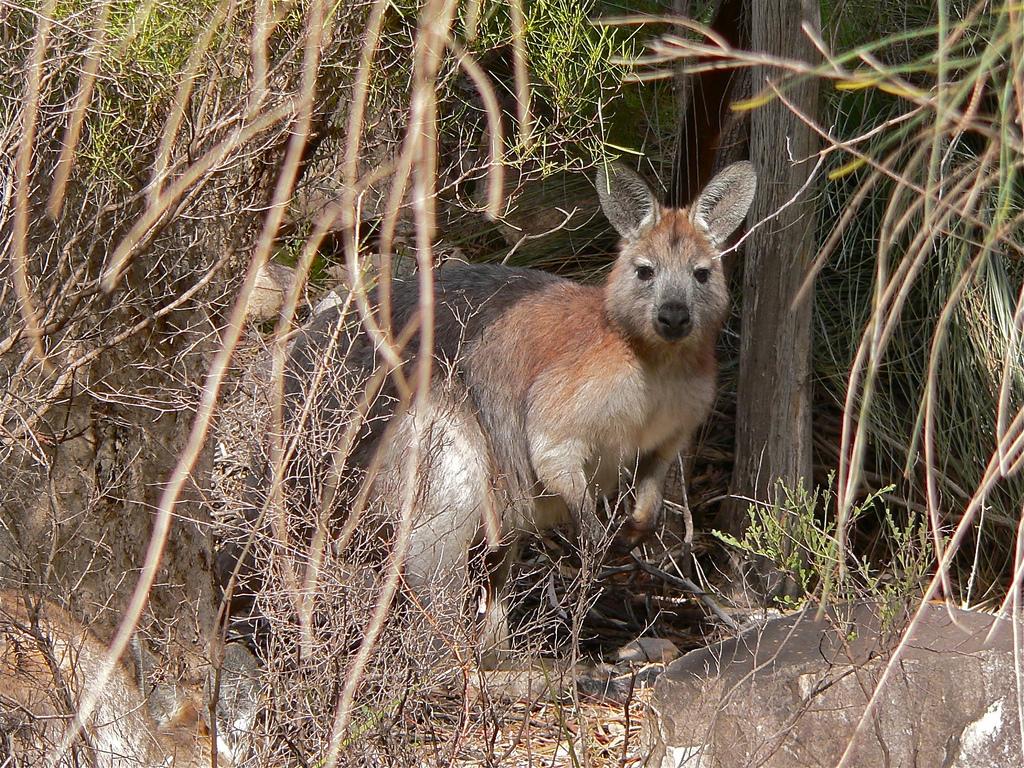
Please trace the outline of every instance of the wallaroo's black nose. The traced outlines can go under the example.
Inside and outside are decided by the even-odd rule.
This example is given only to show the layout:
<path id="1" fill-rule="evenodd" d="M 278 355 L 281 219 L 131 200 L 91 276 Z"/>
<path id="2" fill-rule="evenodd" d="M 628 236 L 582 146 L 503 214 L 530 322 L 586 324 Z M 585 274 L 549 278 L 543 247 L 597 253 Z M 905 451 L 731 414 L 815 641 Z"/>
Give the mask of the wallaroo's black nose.
<path id="1" fill-rule="evenodd" d="M 691 326 L 691 319 L 688 307 L 680 302 L 670 301 L 659 306 L 656 325 L 658 332 L 667 339 L 673 340 L 682 338 L 689 333 Z"/>

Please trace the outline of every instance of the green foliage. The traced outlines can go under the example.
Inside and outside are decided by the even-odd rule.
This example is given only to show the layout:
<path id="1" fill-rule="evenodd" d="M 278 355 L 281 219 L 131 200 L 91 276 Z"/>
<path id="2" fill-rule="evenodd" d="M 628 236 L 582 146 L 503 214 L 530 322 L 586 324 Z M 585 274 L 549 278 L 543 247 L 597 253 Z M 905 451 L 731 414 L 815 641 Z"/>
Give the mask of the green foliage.
<path id="1" fill-rule="evenodd" d="M 212 0 L 184 3 L 154 3 L 141 0 L 133 0 L 113 5 L 107 33 L 113 44 L 121 49 L 115 62 L 125 74 L 172 77 L 182 73 L 195 45 L 196 38 L 205 31 L 218 4 Z M 158 80 L 151 80 L 149 84 L 166 85 Z"/>
<path id="2" fill-rule="evenodd" d="M 830 479 L 829 487 L 808 491 L 800 481 L 793 489 L 778 483 L 773 504 L 751 504 L 748 510 L 748 527 L 741 539 L 720 531 L 713 532 L 717 538 L 749 556 L 761 559 L 794 582 L 803 598 L 780 597 L 784 607 L 797 607 L 809 597 L 842 602 L 860 599 L 874 599 L 885 605 L 898 606 L 919 595 L 922 581 L 933 561 L 932 547 L 928 535 L 927 521 L 914 513 L 899 516 L 884 504 L 884 497 L 894 489 L 887 487 L 869 495 L 852 509 L 849 525 L 854 529 L 860 524 L 877 526 L 876 535 L 886 552 L 887 566 L 881 570 L 868 556 L 857 554 L 840 539 L 835 514 L 835 500 Z"/>
<path id="3" fill-rule="evenodd" d="M 602 124 L 611 104 L 617 97 L 628 68 L 624 62 L 638 53 L 637 30 L 595 25 L 592 21 L 598 6 L 594 0 L 538 0 L 524 4 L 523 32 L 532 90 L 532 108 L 536 122 L 529 147 L 516 140 L 511 141 L 512 162 L 533 161 L 539 163 L 545 174 L 556 171 L 574 156 L 599 157 L 604 128 Z M 490 52 L 511 50 L 514 31 L 507 3 L 493 0 L 483 3 L 476 30 L 463 29 L 471 50 L 480 57 Z M 501 85 L 512 99 L 512 83 L 510 79 Z"/>
<path id="4" fill-rule="evenodd" d="M 488 70 L 508 121 L 506 162 L 516 165 L 530 164 L 546 175 L 600 154 L 603 115 L 617 96 L 628 68 L 622 61 L 637 54 L 636 30 L 601 27 L 592 23 L 596 2 L 591 0 L 540 0 L 524 3 L 523 33 L 531 93 L 532 130 L 529 144 L 524 144 L 515 125 L 516 99 L 512 59 L 514 31 L 508 3 L 501 0 L 485 0 L 477 4 L 461 3 L 456 29 L 466 50 Z M 396 0 L 390 4 L 381 46 L 381 61 L 373 84 L 378 97 L 387 100 L 389 94 L 406 92 L 412 79 L 407 53 L 413 43 L 420 4 L 417 0 Z M 483 126 L 481 106 L 472 88 L 458 82 L 459 71 L 453 60 L 444 67 L 438 97 L 442 104 L 440 129 L 463 140 L 474 141 L 466 132 L 467 126 Z M 470 6 L 476 7 L 475 23 L 471 29 Z"/>
<path id="5" fill-rule="evenodd" d="M 48 59 L 53 76 L 43 94 L 41 108 L 44 113 L 66 110 L 79 86 L 79 76 L 87 55 L 97 55 L 100 63 L 76 161 L 79 169 L 90 181 L 130 188 L 132 172 L 153 138 L 181 79 L 186 76 L 199 38 L 209 31 L 213 31 L 206 57 L 212 58 L 222 37 L 234 31 L 230 25 L 209 29 L 221 4 L 214 0 L 180 3 L 145 0 L 114 0 L 104 17 L 101 4 L 84 0 L 65 0 L 56 3 L 48 43 Z M 7 41 L 26 50 L 36 27 L 36 18 L 27 11 L 15 12 L 7 29 L 18 32 L 18 39 Z M 200 84 L 208 74 L 206 66 L 197 66 L 191 74 Z"/>

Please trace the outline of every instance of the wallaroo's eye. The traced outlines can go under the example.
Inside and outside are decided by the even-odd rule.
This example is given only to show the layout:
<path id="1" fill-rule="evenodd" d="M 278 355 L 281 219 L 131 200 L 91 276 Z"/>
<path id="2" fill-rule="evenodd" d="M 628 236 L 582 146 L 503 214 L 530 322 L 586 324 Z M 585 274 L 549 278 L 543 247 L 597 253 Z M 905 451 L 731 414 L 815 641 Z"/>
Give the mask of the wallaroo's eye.
<path id="1" fill-rule="evenodd" d="M 636 266 L 635 270 L 637 278 L 643 281 L 647 281 L 653 278 L 654 274 L 654 270 L 652 266 L 644 264 Z"/>
<path id="2" fill-rule="evenodd" d="M 706 283 L 710 276 L 710 270 L 706 268 L 701 267 L 694 270 L 694 276 L 696 280 L 700 283 Z"/>

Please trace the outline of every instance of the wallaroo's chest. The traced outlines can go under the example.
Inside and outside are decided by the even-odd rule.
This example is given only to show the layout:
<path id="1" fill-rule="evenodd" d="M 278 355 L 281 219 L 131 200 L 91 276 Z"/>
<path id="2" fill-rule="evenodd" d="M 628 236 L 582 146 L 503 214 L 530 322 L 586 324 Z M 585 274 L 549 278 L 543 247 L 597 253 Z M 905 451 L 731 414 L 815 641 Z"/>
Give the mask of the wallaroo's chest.
<path id="1" fill-rule="evenodd" d="M 608 371 L 606 407 L 604 411 L 606 428 L 597 431 L 604 448 L 630 453 L 636 451 L 645 453 L 665 444 L 688 438 L 708 415 L 714 398 L 716 370 L 713 360 L 699 362 L 686 360 L 677 364 L 652 367 L 637 363 L 625 369 Z"/>
<path id="2" fill-rule="evenodd" d="M 608 350 L 609 354 L 564 358 L 563 364 L 550 367 L 532 385 L 528 402 L 528 428 L 543 436 L 545 442 L 574 441 L 589 446 L 589 452 L 613 461 L 687 439 L 707 416 L 714 397 L 716 368 L 712 351 L 680 350 L 677 357 L 650 363 L 624 349 Z"/>

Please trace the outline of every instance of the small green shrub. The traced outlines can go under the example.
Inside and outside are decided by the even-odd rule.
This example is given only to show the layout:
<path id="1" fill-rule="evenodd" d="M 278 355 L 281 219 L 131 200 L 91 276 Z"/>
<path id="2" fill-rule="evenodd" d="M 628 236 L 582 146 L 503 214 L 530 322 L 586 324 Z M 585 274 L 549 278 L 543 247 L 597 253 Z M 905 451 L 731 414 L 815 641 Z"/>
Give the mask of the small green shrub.
<path id="1" fill-rule="evenodd" d="M 870 599 L 895 608 L 920 594 L 922 581 L 934 561 L 926 519 L 915 513 L 897 514 L 884 504 L 884 497 L 893 490 L 891 486 L 871 494 L 853 507 L 849 521 L 851 531 L 861 522 L 878 527 L 873 531 L 885 554 L 886 568 L 880 568 L 872 557 L 857 552 L 840 538 L 835 513 L 835 503 L 831 478 L 827 487 L 807 490 L 800 481 L 793 489 L 778 483 L 774 504 L 750 504 L 748 528 L 741 539 L 720 531 L 713 532 L 717 538 L 752 558 L 760 558 L 797 586 L 801 597 L 782 596 L 776 599 L 786 608 L 796 608 L 808 601 L 835 602 Z"/>

